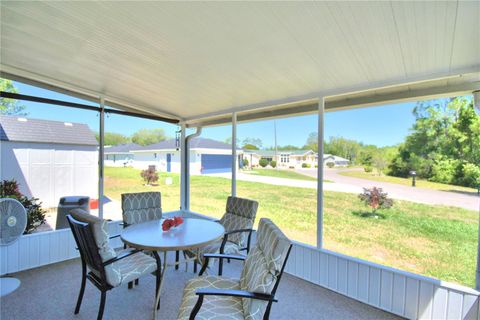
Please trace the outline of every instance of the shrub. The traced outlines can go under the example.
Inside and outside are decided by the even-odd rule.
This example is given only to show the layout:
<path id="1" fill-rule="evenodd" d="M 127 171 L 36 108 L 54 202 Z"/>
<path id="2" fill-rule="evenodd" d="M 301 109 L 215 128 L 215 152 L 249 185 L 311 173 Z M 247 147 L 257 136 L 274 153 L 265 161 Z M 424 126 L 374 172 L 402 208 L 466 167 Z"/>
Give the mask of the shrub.
<path id="1" fill-rule="evenodd" d="M 480 167 L 477 166 L 471 163 L 464 163 L 462 167 L 463 174 L 462 175 L 458 182 L 465 186 L 476 188 L 480 186 Z"/>
<path id="2" fill-rule="evenodd" d="M 46 222 L 45 215 L 46 211 L 41 208 L 41 202 L 38 202 L 38 199 L 33 197 L 29 198 L 23 195 L 19 190 L 19 186 L 16 180 L 5 180 L 0 183 L 0 198 L 12 198 L 17 200 L 25 207 L 27 214 L 27 225 L 24 234 L 28 234 L 33 232 L 41 225 Z"/>
<path id="3" fill-rule="evenodd" d="M 333 162 L 327 162 L 326 165 L 328 168 L 333 168 L 335 165 L 335 163 Z"/>
<path id="4" fill-rule="evenodd" d="M 383 192 L 382 188 L 373 187 L 372 189 L 365 188 L 363 193 L 359 194 L 359 199 L 372 209 L 372 213 L 375 214 L 378 209 L 387 209 L 393 206 L 393 200 L 388 197 L 388 193 Z"/>
<path id="5" fill-rule="evenodd" d="M 260 159 L 259 164 L 261 167 L 265 168 L 268 164 L 269 163 L 268 160 L 264 159 Z"/>
<path id="6" fill-rule="evenodd" d="M 270 166 L 273 168 L 275 168 L 277 164 L 276 161 L 275 162 L 274 160 L 270 162 Z"/>
<path id="7" fill-rule="evenodd" d="M 458 165 L 458 161 L 451 159 L 439 159 L 435 160 L 432 166 L 432 176 L 428 180 L 436 182 L 450 184 L 454 182 L 455 177 Z"/>
<path id="8" fill-rule="evenodd" d="M 249 164 L 249 162 L 247 158 L 244 158 L 243 161 L 243 166 L 247 167 Z"/>
<path id="9" fill-rule="evenodd" d="M 141 171 L 140 175 L 144 180 L 146 185 L 152 185 L 150 184 L 155 183 L 158 181 L 159 177 L 154 166 L 149 166 L 149 168 L 145 170 Z"/>
<path id="10" fill-rule="evenodd" d="M 373 171 L 373 168 L 370 166 L 365 166 L 364 169 L 365 172 L 369 173 Z"/>
<path id="11" fill-rule="evenodd" d="M 302 163 L 302 168 L 309 168 L 312 166 L 310 164 L 306 163 Z"/>

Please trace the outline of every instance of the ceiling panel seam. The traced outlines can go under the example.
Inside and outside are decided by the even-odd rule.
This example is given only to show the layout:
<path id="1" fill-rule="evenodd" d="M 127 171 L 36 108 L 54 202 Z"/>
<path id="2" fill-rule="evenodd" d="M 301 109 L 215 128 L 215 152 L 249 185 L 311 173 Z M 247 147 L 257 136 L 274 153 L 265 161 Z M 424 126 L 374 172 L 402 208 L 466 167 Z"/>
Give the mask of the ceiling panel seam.
<path id="1" fill-rule="evenodd" d="M 450 54 L 449 67 L 449 71 L 451 70 L 452 62 L 453 58 L 454 46 L 456 35 L 457 20 L 458 16 L 459 0 L 457 0 L 456 4 L 455 13 L 455 17 L 453 29 L 452 38 L 451 50 Z"/>
<path id="2" fill-rule="evenodd" d="M 405 60 L 404 53 L 404 49 L 401 42 L 400 35 L 396 18 L 393 6 L 392 1 L 390 1 L 390 6 L 393 20 L 397 37 L 398 42 L 400 49 L 400 53 L 402 60 L 402 64 L 405 78 L 408 78 L 408 75 Z"/>

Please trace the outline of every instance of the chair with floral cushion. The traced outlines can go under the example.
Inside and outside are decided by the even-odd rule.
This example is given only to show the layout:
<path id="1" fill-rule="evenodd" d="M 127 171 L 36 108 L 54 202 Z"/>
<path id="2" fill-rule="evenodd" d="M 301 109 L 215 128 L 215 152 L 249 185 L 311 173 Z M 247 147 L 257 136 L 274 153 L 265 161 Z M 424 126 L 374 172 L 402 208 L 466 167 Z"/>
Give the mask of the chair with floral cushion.
<path id="1" fill-rule="evenodd" d="M 189 280 L 185 287 L 177 320 L 191 319 L 247 319 L 251 320 L 262 319 L 268 319 L 273 302 L 277 302 L 275 295 L 291 250 L 292 244 L 279 228 L 268 219 L 262 218 L 259 224 L 256 245 L 246 258 L 242 256 L 222 254 L 205 254 L 204 257 L 207 261 L 203 266 L 199 277 Z M 206 268 L 208 260 L 213 258 L 218 259 L 225 259 L 246 260 L 239 280 L 212 275 L 202 276 Z"/>
<path id="2" fill-rule="evenodd" d="M 122 201 L 122 213 L 123 221 L 125 226 L 163 218 L 162 217 L 161 194 L 160 192 L 143 192 L 139 193 L 125 193 L 121 195 Z"/>
<path id="3" fill-rule="evenodd" d="M 117 254 L 109 244 L 109 239 L 114 237 L 109 237 L 108 232 L 108 224 L 106 220 L 91 215 L 80 209 L 73 209 L 67 217 L 68 221 L 80 253 L 82 265 L 82 279 L 81 286 L 74 314 L 79 313 L 85 289 L 87 279 L 101 291 L 101 297 L 99 310 L 97 318 L 98 320 L 102 319 L 105 305 L 106 296 L 106 292 L 114 288 L 133 281 L 146 274 L 155 273 L 156 277 L 156 293 L 160 284 L 161 278 L 161 261 L 157 254 L 154 258 L 138 250 L 128 249 Z"/>
<path id="4" fill-rule="evenodd" d="M 239 254 L 243 251 L 249 252 L 252 232 L 258 207 L 258 202 L 253 200 L 242 198 L 229 196 L 227 199 L 226 212 L 218 222 L 223 225 L 226 231 L 224 237 L 220 240 L 199 249 L 198 252 L 187 251 L 185 252 L 189 257 L 198 256 L 194 263 L 194 272 L 197 273 L 197 262 L 204 265 L 203 256 L 206 253 L 216 253 Z M 219 260 L 219 275 L 222 275 L 223 261 Z"/>

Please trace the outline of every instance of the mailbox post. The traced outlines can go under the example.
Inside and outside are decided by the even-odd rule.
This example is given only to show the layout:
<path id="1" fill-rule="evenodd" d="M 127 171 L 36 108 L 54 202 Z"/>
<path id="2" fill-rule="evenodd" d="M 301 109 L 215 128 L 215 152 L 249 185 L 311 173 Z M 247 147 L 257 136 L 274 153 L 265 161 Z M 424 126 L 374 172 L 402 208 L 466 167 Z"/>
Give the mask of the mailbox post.
<path id="1" fill-rule="evenodd" d="M 412 170 L 409 173 L 410 176 L 412 176 L 412 187 L 416 187 L 416 171 Z"/>

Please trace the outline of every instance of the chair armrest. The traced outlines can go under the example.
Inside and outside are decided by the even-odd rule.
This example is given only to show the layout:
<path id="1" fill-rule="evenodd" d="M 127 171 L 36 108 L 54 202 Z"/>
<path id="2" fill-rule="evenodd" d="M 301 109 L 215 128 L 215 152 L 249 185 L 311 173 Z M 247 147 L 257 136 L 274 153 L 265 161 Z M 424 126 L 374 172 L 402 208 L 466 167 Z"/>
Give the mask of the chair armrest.
<path id="1" fill-rule="evenodd" d="M 245 298 L 253 299 L 272 302 L 277 302 L 273 295 L 261 293 L 252 292 L 240 290 L 220 289 L 214 289 L 204 288 L 196 290 L 196 295 L 199 296 L 197 301 L 190 315 L 189 319 L 194 320 L 201 307 L 203 303 L 204 296 L 208 295 L 223 296 L 231 296 Z"/>
<path id="2" fill-rule="evenodd" d="M 236 229 L 238 230 L 234 230 L 226 232 L 224 235 L 221 246 L 220 247 L 220 253 L 223 254 L 224 252 L 224 248 L 228 240 L 228 236 L 232 234 L 241 233 L 248 233 L 247 247 L 243 249 L 246 249 L 248 254 L 250 247 L 251 237 L 253 230 L 254 229 Z"/>
<path id="3" fill-rule="evenodd" d="M 201 288 L 201 289 L 196 290 L 196 295 L 206 295 L 227 296 L 231 296 L 238 297 L 247 298 L 266 301 L 270 301 L 277 302 L 278 300 L 274 298 L 274 296 L 270 294 L 261 293 L 242 290 L 226 289 Z"/>
<path id="4" fill-rule="evenodd" d="M 124 251 L 121 253 L 116 257 L 106 261 L 103 264 L 104 267 L 109 265 L 115 262 L 120 260 L 137 253 L 140 252 L 141 252 L 141 250 L 133 249 L 135 250 L 125 251 Z"/>
<path id="5" fill-rule="evenodd" d="M 216 258 L 220 260 L 219 267 L 219 269 L 221 264 L 222 264 L 223 259 L 227 259 L 238 260 L 244 261 L 246 258 L 246 256 L 237 255 L 233 255 L 212 253 L 205 253 L 203 256 L 205 260 L 204 261 L 201 269 L 199 273 L 200 277 L 203 274 L 208 266 L 210 257 L 211 258 Z M 219 274 L 221 274 L 221 270 L 220 268 L 219 270 Z"/>
<path id="6" fill-rule="evenodd" d="M 237 233 L 249 232 L 249 233 L 253 232 L 253 229 L 248 229 L 249 228 L 245 229 L 239 229 L 226 232 L 225 231 L 225 235 L 228 235 L 226 236 Z"/>
<path id="7" fill-rule="evenodd" d="M 225 259 L 240 260 L 244 261 L 246 258 L 246 256 L 236 255 L 221 254 L 215 253 L 206 253 L 202 256 L 207 259 L 212 258 Z"/>

